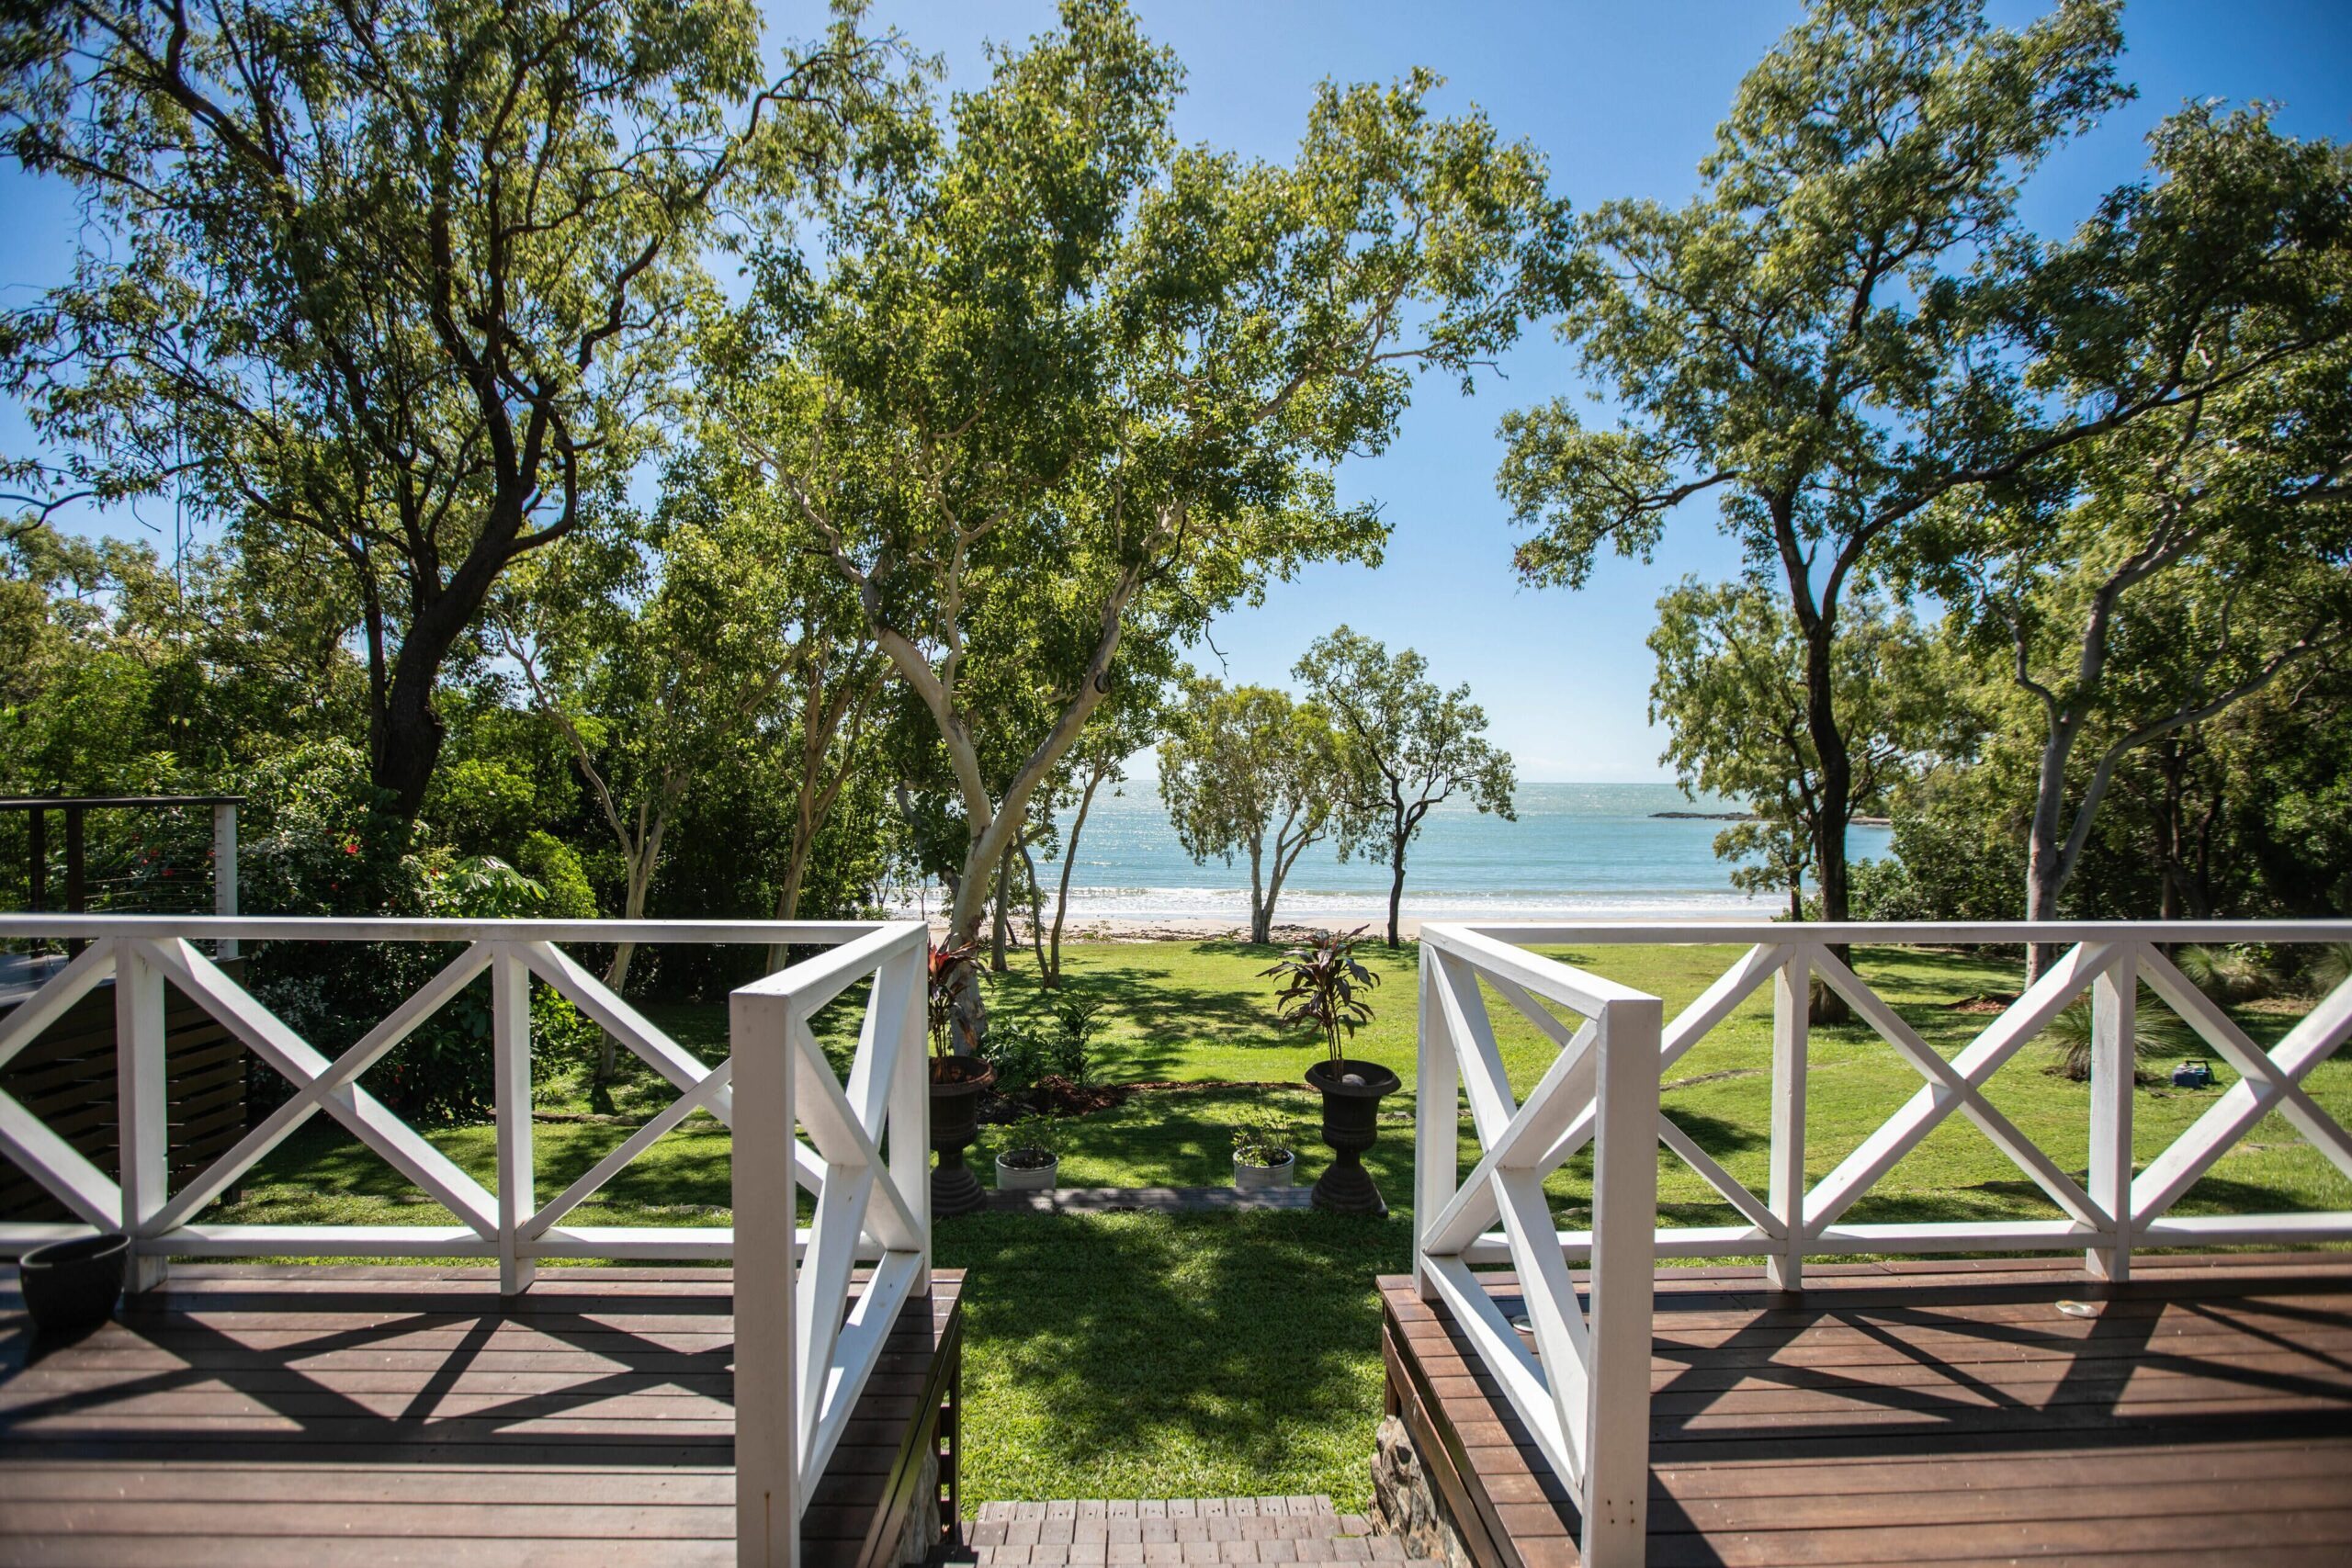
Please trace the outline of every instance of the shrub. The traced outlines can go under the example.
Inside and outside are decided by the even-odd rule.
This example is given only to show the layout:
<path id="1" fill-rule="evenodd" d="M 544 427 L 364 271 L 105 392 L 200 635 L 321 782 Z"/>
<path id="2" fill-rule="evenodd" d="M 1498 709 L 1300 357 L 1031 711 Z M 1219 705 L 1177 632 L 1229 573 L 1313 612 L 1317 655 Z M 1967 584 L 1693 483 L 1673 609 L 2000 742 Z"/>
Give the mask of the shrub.
<path id="1" fill-rule="evenodd" d="M 1047 1068 L 1048 1049 L 1035 1023 L 1022 1018 L 992 1017 L 984 1035 L 979 1054 L 994 1071 L 998 1093 L 1012 1094 L 1029 1089 Z"/>
<path id="2" fill-rule="evenodd" d="M 1230 1126 L 1235 1156 L 1245 1165 L 1261 1168 L 1274 1168 L 1295 1156 L 1295 1132 L 1286 1120 L 1266 1109 L 1252 1109 L 1242 1113 Z"/>
<path id="3" fill-rule="evenodd" d="M 1008 1127 L 1001 1157 L 1005 1166 L 1019 1169 L 1041 1168 L 1057 1159 L 1062 1146 L 1062 1125 L 1059 1118 L 1044 1114 L 1032 1114 L 1022 1118 Z"/>

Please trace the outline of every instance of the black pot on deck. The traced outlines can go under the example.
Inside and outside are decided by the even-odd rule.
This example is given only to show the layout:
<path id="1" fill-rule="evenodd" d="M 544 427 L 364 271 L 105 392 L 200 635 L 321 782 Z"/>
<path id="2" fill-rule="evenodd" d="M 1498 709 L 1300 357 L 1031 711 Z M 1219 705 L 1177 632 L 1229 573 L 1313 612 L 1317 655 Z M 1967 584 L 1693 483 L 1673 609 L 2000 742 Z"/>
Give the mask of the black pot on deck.
<path id="1" fill-rule="evenodd" d="M 27 1252 L 19 1260 L 20 1280 L 27 1309 L 38 1333 L 63 1335 L 80 1332 L 109 1320 L 122 1292 L 130 1254 L 129 1237 L 117 1235 L 83 1237 L 46 1244 Z"/>
<path id="2" fill-rule="evenodd" d="M 975 1056 L 933 1056 L 930 1087 L 931 1145 L 938 1158 L 931 1178 L 931 1204 L 933 1217 L 961 1213 L 982 1206 L 987 1194 L 975 1174 L 965 1165 L 964 1151 L 977 1139 L 979 1096 L 995 1082 L 992 1068 Z"/>
<path id="3" fill-rule="evenodd" d="M 1362 1165 L 1362 1156 L 1376 1144 L 1379 1100 L 1400 1088 L 1400 1078 L 1387 1067 L 1368 1061 L 1345 1059 L 1316 1063 L 1306 1071 L 1306 1081 L 1323 1097 L 1322 1141 L 1334 1151 L 1335 1159 L 1314 1184 L 1311 1201 L 1316 1209 L 1344 1213 L 1385 1215 L 1388 1209 L 1369 1172 Z"/>

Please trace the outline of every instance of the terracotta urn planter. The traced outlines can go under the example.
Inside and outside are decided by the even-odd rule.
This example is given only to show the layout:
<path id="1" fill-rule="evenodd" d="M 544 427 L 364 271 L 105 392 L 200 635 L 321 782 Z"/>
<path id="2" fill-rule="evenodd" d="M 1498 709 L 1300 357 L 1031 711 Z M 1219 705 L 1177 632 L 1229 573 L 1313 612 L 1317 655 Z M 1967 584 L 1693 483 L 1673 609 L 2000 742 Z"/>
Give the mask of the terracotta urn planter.
<path id="1" fill-rule="evenodd" d="M 931 1145 L 938 1158 L 931 1179 L 931 1201 L 933 1217 L 963 1213 L 980 1207 L 986 1201 L 985 1189 L 965 1162 L 965 1151 L 977 1139 L 979 1099 L 995 1080 L 989 1064 L 974 1056 L 933 1056 L 930 1087 Z"/>
<path id="2" fill-rule="evenodd" d="M 1385 1216 L 1388 1208 L 1361 1158 L 1376 1142 L 1380 1100 L 1401 1087 L 1396 1073 L 1374 1062 L 1344 1058 L 1318 1062 L 1307 1069 L 1305 1080 L 1323 1097 L 1322 1140 L 1335 1153 L 1332 1163 L 1317 1180 L 1312 1190 L 1313 1207 L 1329 1212 Z"/>

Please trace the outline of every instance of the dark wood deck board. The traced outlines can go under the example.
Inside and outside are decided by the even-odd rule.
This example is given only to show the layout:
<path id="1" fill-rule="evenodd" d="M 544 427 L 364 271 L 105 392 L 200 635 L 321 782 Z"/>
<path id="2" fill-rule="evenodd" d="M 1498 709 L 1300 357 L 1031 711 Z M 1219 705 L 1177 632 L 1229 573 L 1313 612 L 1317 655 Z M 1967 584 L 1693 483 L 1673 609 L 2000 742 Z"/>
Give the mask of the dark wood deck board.
<path id="1" fill-rule="evenodd" d="M 1753 1269 L 1661 1269 L 1652 1360 L 1652 1565 L 1963 1563 L 2019 1561 L 2138 1563 L 2352 1562 L 2352 1259 L 2337 1255 L 2141 1258 L 2132 1283 L 2106 1288 L 2067 1260 L 1906 1261 L 1809 1269 L 1803 1299 L 1770 1294 Z M 1577 1562 L 1575 1509 L 1444 1314 L 1418 1300 L 1408 1280 L 1383 1280 L 1391 1383 L 1408 1392 L 1407 1417 L 1438 1424 L 1471 1506 L 1506 1568 L 1566 1568 Z M 1515 1311 L 1516 1280 L 1487 1275 L 1488 1289 Z M 2060 1314 L 2059 1300 L 2094 1303 L 2095 1318 Z"/>
<path id="2" fill-rule="evenodd" d="M 492 1270 L 428 1267 L 206 1267 L 179 1269 L 164 1292 L 128 1303 L 117 1321 L 68 1346 L 33 1347 L 11 1272 L 0 1276 L 0 1564 L 289 1564 L 331 1568 L 345 1563 L 689 1565 L 734 1562 L 731 1276 L 724 1269 L 545 1269 L 528 1295 L 502 1303 Z M 954 1331 L 962 1272 L 937 1270 L 930 1301 L 908 1303 L 808 1516 L 812 1544 L 864 1533 L 922 1403 L 933 1359 Z"/>

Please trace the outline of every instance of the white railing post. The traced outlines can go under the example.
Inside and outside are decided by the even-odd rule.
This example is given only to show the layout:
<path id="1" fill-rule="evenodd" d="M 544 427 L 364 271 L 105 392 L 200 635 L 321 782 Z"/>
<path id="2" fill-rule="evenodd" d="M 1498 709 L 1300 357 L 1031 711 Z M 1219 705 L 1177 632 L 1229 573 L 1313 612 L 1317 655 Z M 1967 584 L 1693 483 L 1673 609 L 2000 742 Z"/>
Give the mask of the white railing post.
<path id="1" fill-rule="evenodd" d="M 1799 947 L 1777 973 L 1773 981 L 1774 1021 L 1770 1134 L 1768 1207 L 1785 1231 L 1775 1249 L 1765 1257 L 1767 1288 L 1786 1292 L 1800 1291 L 1805 1246 L 1804 1208 L 1806 1190 L 1805 1142 L 1811 964 L 1805 950 Z"/>
<path id="2" fill-rule="evenodd" d="M 795 1066 L 788 997 L 740 989 L 730 997 L 735 1371 L 737 1560 L 741 1568 L 797 1568 L 798 1554 L 798 1429 L 794 1359 L 797 1230 Z"/>
<path id="3" fill-rule="evenodd" d="M 1434 1297 L 1424 1249 L 1428 1228 L 1453 1200 L 1459 1187 L 1459 1065 L 1437 991 L 1437 950 L 1422 942 L 1419 953 L 1419 1015 L 1415 1101 L 1415 1186 L 1413 1260 L 1416 1286 L 1424 1301 Z"/>
<path id="4" fill-rule="evenodd" d="M 1657 998 L 1611 1000 L 1600 1011 L 1593 1048 L 1597 1060 L 1589 1328 L 1590 1368 L 1586 1424 L 1582 1555 L 1589 1568 L 1631 1568 L 1645 1562 L 1649 1462 L 1649 1425 L 1662 1004 Z"/>
<path id="5" fill-rule="evenodd" d="M 234 919 L 238 913 L 238 853 L 237 808 L 233 803 L 221 803 L 213 807 L 213 858 L 214 911 L 217 918 Z M 239 946 L 236 938 L 216 939 L 213 954 L 218 961 L 238 957 Z"/>
<path id="6" fill-rule="evenodd" d="M 120 1229 L 133 1243 L 125 1288 L 136 1292 L 159 1287 L 167 1273 L 167 1257 L 141 1252 L 141 1240 L 153 1234 L 155 1218 L 167 1203 L 169 1141 L 164 973 L 150 961 L 143 943 L 122 940 L 116 944 L 115 988 L 118 1070 Z"/>
<path id="7" fill-rule="evenodd" d="M 921 1262 L 911 1289 L 918 1293 L 928 1289 L 931 1263 L 930 1159 L 927 958 L 920 947 L 880 967 L 874 984 L 900 990 L 904 998 L 899 1010 L 902 1033 L 888 1095 L 888 1177 L 906 1201 L 922 1239 Z"/>
<path id="8" fill-rule="evenodd" d="M 2136 1077 L 2135 1015 L 2140 949 L 2136 943 L 2119 943 L 2093 986 L 2093 1030 L 2090 1073 L 2090 1144 L 2087 1194 L 2109 1218 L 2109 1235 L 2086 1252 L 2085 1268 L 2094 1277 L 2115 1280 L 2128 1279 L 2132 1238 L 2131 1191 L 2133 1171 L 2133 1093 Z"/>
<path id="9" fill-rule="evenodd" d="M 529 971 L 510 942 L 494 943 L 492 968 L 495 1133 L 497 1162 L 498 1255 L 501 1293 L 513 1296 L 527 1289 L 535 1276 L 535 1263 L 522 1252 L 527 1224 L 537 1212 L 532 1088 L 532 1054 Z"/>

